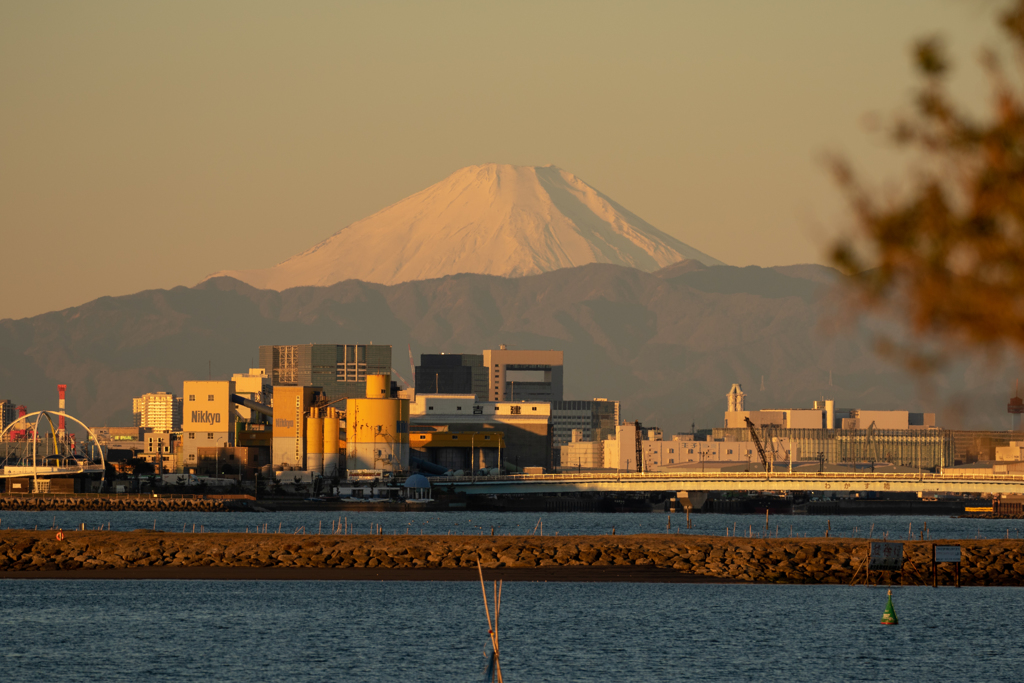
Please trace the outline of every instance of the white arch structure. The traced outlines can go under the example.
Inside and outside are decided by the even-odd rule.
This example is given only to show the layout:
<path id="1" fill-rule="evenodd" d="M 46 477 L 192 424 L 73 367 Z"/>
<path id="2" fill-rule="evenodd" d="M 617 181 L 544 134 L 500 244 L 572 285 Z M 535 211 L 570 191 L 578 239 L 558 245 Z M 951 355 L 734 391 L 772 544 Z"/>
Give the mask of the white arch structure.
<path id="1" fill-rule="evenodd" d="M 5 435 L 17 425 L 23 422 L 28 426 L 29 418 L 36 417 L 33 432 L 33 447 L 32 451 L 33 459 L 33 480 L 39 479 L 36 471 L 38 467 L 37 458 L 37 452 L 39 428 L 39 422 L 44 416 L 50 425 L 51 431 L 56 439 L 56 432 L 51 416 L 64 417 L 82 426 L 92 438 L 92 442 L 99 452 L 101 464 L 104 474 L 106 470 L 103 449 L 95 432 L 82 421 L 64 412 L 43 410 L 28 414 L 20 417 L 5 427 L 0 433 L 0 442 L 2 442 Z"/>

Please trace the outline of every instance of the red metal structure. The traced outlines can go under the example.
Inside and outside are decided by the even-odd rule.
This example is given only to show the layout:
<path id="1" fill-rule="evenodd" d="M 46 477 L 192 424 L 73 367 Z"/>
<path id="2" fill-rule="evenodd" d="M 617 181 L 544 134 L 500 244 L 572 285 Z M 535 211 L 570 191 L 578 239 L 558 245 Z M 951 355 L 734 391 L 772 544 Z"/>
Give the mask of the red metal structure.
<path id="1" fill-rule="evenodd" d="M 12 429 L 10 432 L 10 441 L 21 441 L 31 439 L 33 435 L 28 423 L 26 422 L 26 429 Z M 17 408 L 18 418 L 19 420 L 23 418 L 27 415 L 27 408 L 23 405 L 19 405 Z"/>

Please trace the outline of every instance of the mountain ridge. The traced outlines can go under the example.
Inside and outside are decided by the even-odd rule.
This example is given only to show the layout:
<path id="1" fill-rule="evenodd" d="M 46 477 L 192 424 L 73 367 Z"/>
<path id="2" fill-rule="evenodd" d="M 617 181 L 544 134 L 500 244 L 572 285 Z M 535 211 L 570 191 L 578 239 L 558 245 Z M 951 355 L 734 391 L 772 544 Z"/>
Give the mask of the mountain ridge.
<path id="1" fill-rule="evenodd" d="M 327 287 L 298 287 L 277 293 L 226 277 L 212 278 L 198 285 L 97 299 L 85 305 L 22 320 L 0 320 L 0 397 L 35 408 L 56 407 L 56 383 L 67 383 L 69 412 L 92 425 L 131 424 L 131 398 L 153 391 L 179 392 L 185 379 L 224 378 L 255 365 L 261 344 L 378 342 L 393 345 L 393 365 L 405 376 L 407 343 L 418 353 L 475 352 L 505 343 L 518 347 L 564 350 L 566 399 L 588 399 L 598 396 L 621 400 L 623 418 L 660 426 L 666 431 L 721 425 L 727 389 L 735 381 L 745 385 L 749 408 L 802 407 L 827 393 L 843 406 L 882 409 L 938 410 L 942 405 L 926 404 L 916 395 L 914 379 L 875 357 L 871 337 L 863 330 L 828 330 L 828 314 L 835 308 L 828 285 L 765 268 L 703 267 L 680 273 L 684 266 L 653 273 L 611 264 L 591 264 L 519 278 L 464 274 L 394 285 L 349 280 Z M 1005 415 L 1005 398 L 963 371 L 943 376 L 947 387 L 971 389 L 973 416 Z M 767 390 L 758 389 L 763 375 Z"/>

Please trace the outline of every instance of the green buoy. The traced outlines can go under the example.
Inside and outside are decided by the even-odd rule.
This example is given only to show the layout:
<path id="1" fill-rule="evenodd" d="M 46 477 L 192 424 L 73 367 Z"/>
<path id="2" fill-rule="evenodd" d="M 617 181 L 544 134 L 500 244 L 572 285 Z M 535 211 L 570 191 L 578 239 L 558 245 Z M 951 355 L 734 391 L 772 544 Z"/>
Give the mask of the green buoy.
<path id="1" fill-rule="evenodd" d="M 888 592 L 888 600 L 881 622 L 882 625 L 898 625 L 898 619 L 893 606 L 891 597 L 892 593 L 890 589 Z"/>

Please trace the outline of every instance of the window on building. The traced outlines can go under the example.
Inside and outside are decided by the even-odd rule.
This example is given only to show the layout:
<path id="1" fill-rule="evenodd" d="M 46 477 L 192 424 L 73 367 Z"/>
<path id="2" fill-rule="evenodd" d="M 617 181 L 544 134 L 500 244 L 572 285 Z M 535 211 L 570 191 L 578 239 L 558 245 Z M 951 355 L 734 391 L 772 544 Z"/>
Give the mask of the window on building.
<path id="1" fill-rule="evenodd" d="M 726 453 L 730 455 L 733 454 L 733 450 L 732 449 L 728 449 Z"/>
<path id="2" fill-rule="evenodd" d="M 208 395 L 208 401 L 213 401 L 214 399 L 214 395 Z"/>
<path id="3" fill-rule="evenodd" d="M 193 440 L 195 439 L 195 433 L 188 433 L 188 439 Z"/>
<path id="4" fill-rule="evenodd" d="M 694 452 L 692 448 L 690 449 L 688 449 L 688 454 L 693 454 L 693 452 Z"/>
<path id="5" fill-rule="evenodd" d="M 434 406 L 430 406 L 429 405 L 428 410 L 434 410 Z"/>
<path id="6" fill-rule="evenodd" d="M 191 461 L 195 461 L 196 457 L 195 454 L 191 454 L 188 456 L 188 460 Z"/>
<path id="7" fill-rule="evenodd" d="M 538 409 L 535 407 L 533 407 L 532 410 L 535 411 Z"/>
<path id="8" fill-rule="evenodd" d="M 462 407 L 461 406 L 457 406 L 457 411 L 461 411 L 462 409 Z"/>
<path id="9" fill-rule="evenodd" d="M 669 459 L 669 463 L 672 464 L 674 464 L 674 459 Z"/>
<path id="10" fill-rule="evenodd" d="M 510 411 L 511 414 L 521 414 L 521 407 L 519 406 L 511 406 Z"/>
<path id="11" fill-rule="evenodd" d="M 214 438 L 214 434 L 212 433 L 208 433 L 207 436 L 208 440 L 212 440 Z"/>
<path id="12" fill-rule="evenodd" d="M 189 401 L 195 401 L 195 395 L 189 395 Z"/>

